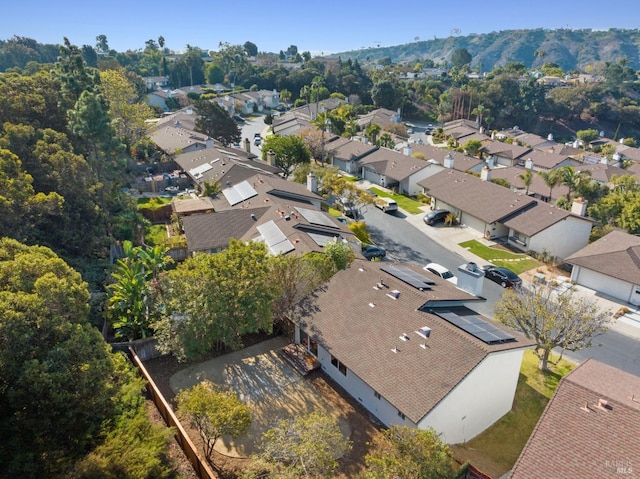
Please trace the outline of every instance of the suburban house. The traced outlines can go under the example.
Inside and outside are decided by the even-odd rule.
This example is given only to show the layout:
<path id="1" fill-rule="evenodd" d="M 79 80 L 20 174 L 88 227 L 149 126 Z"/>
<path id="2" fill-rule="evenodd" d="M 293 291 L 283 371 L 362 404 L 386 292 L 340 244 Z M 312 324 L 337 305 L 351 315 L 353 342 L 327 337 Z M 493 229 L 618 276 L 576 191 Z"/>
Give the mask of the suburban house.
<path id="1" fill-rule="evenodd" d="M 381 147 L 369 153 L 359 160 L 360 176 L 374 184 L 395 190 L 399 193 L 416 196 L 422 189 L 417 183 L 435 172 L 434 165 L 425 160 L 411 156 L 412 150 L 410 145 L 405 148 L 404 153 Z"/>
<path id="2" fill-rule="evenodd" d="M 326 143 L 324 147 L 330 163 L 342 171 L 352 174 L 358 175 L 360 171 L 359 161 L 379 148 L 375 145 L 352 139 L 349 139 L 340 137 L 330 142 Z"/>
<path id="3" fill-rule="evenodd" d="M 254 155 L 243 150 L 233 148 L 216 147 L 180 154 L 173 159 L 191 179 L 198 189 L 202 189 L 205 182 L 219 182 L 223 188 L 227 185 L 238 183 L 260 172 L 271 174 L 281 174 L 281 169 L 259 159 Z"/>
<path id="4" fill-rule="evenodd" d="M 554 147 L 550 147 L 547 151 L 533 149 L 526 153 L 516 164 L 519 166 L 523 166 L 530 168 L 534 171 L 545 171 L 557 169 L 566 166 L 577 166 L 582 164 L 570 156 L 565 154 L 557 154 L 553 152 Z"/>
<path id="5" fill-rule="evenodd" d="M 265 108 L 269 109 L 277 107 L 280 103 L 279 93 L 275 90 L 260 90 L 258 91 L 249 91 L 233 94 L 234 104 L 235 110 L 245 114 L 251 114 L 255 112 L 262 112 Z"/>
<path id="6" fill-rule="evenodd" d="M 426 144 L 417 144 L 415 143 L 411 145 L 413 151 L 417 157 L 424 157 L 425 161 L 436 162 L 448 168 L 452 167 L 460 171 L 479 173 L 486 164 L 484 160 L 459 152 Z"/>
<path id="7" fill-rule="evenodd" d="M 151 76 L 144 78 L 147 90 L 156 90 L 164 88 L 168 86 L 169 82 L 169 76 Z"/>
<path id="8" fill-rule="evenodd" d="M 336 98 L 330 98 L 316 102 L 312 102 L 294 109 L 288 111 L 282 115 L 273 119 L 272 128 L 273 133 L 285 136 L 293 134 L 302 129 L 310 127 L 312 122 L 317 116 L 318 112 L 328 112 L 338 107 L 347 101 Z"/>
<path id="9" fill-rule="evenodd" d="M 551 478 L 618 478 L 636 475 L 640 462 L 640 449 L 637 442 L 640 437 L 640 377 L 625 372 L 592 359 L 587 359 L 562 379 L 511 472 L 510 479 Z"/>
<path id="10" fill-rule="evenodd" d="M 478 301 L 484 301 L 431 274 L 412 264 L 392 264 L 357 260 L 299 303 L 292 316 L 293 328 L 291 332 L 295 342 L 316 358 L 325 372 L 385 425 L 404 425 L 422 429 L 433 427 L 446 443 L 461 443 L 479 434 L 511 409 L 524 350 L 534 344 L 521 335 L 481 317 L 469 306 Z"/>
<path id="11" fill-rule="evenodd" d="M 328 241 L 336 240 L 348 242 L 359 253 L 360 243 L 345 225 L 321 210 L 322 197 L 311 191 L 315 186 L 315 178 L 311 174 L 307 186 L 285 180 L 277 176 L 253 171 L 254 175 L 245 180 L 227 186 L 212 200 L 214 212 L 202 214 L 191 214 L 181 219 L 189 253 L 202 252 L 212 253 L 220 251 L 228 246 L 229 241 L 233 238 L 245 241 L 263 240 L 273 255 L 291 253 L 300 254 L 311 251 L 321 252 Z"/>
<path id="12" fill-rule="evenodd" d="M 455 213 L 460 223 L 475 230 L 486 239 L 501 241 L 524 252 L 530 251 L 547 252 L 556 257 L 563 259 L 587 245 L 592 225 L 592 221 L 584 217 L 586 210 L 586 202 L 575 202 L 570 212 L 523 194 L 517 193 L 489 181 L 492 171 L 484 167 L 480 178 L 447 168 L 419 182 L 426 195 L 431 196 L 433 209 L 445 209 Z"/>
<path id="13" fill-rule="evenodd" d="M 373 124 L 380 126 L 382 130 L 391 125 L 401 123 L 401 116 L 400 111 L 394 111 L 383 108 L 379 108 L 360 116 L 356 121 L 357 128 L 360 130 L 364 130 L 368 127 Z"/>
<path id="14" fill-rule="evenodd" d="M 478 126 L 478 124 L 474 121 L 463 119 L 446 122 L 443 128 L 443 132 L 449 137 L 453 137 L 460 146 L 470 139 L 476 139 L 480 141 L 488 140 L 491 138 L 484 134 L 484 128 Z"/>
<path id="15" fill-rule="evenodd" d="M 617 230 L 615 230 L 572 254 L 565 260 L 573 266 L 571 280 L 578 284 L 636 306 L 640 306 L 640 237 Z"/>
<path id="16" fill-rule="evenodd" d="M 605 157 L 600 163 L 587 163 L 575 167 L 575 171 L 585 171 L 589 173 L 591 180 L 595 181 L 601 184 L 613 187 L 613 183 L 612 181 L 614 177 L 620 177 L 626 175 L 636 176 L 632 171 L 628 171 L 613 164 L 609 164 Z"/>
<path id="17" fill-rule="evenodd" d="M 514 143 L 510 143 L 488 139 L 484 142 L 480 152 L 485 155 L 494 157 L 496 164 L 503 166 L 514 166 L 520 163 L 524 164 L 524 158 L 531 152 L 531 148 Z"/>
<path id="18" fill-rule="evenodd" d="M 154 124 L 150 129 L 149 133 L 149 137 L 156 145 L 160 149 L 169 155 L 189 152 L 214 147 L 214 140 L 201 133 L 195 132 L 195 127 L 197 116 L 190 106 L 177 112 L 159 119 Z"/>

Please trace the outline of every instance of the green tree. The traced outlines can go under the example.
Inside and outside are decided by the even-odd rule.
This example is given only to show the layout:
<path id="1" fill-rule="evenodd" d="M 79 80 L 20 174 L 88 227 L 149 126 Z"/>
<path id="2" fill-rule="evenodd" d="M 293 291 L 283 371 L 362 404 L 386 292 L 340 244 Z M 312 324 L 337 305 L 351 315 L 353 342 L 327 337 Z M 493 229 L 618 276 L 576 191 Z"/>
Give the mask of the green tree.
<path id="1" fill-rule="evenodd" d="M 293 419 L 280 421 L 277 427 L 267 430 L 262 437 L 260 458 L 272 466 L 278 477 L 316 478 L 327 478 L 334 477 L 334 473 L 338 465 L 337 459 L 348 452 L 351 448 L 351 442 L 343 436 L 336 418 L 319 412 L 313 412 L 303 416 L 298 416 Z"/>
<path id="2" fill-rule="evenodd" d="M 296 166 L 310 162 L 311 155 L 309 150 L 301 138 L 295 135 L 286 136 L 274 135 L 266 137 L 262 150 L 262 159 L 266 161 L 270 152 L 275 153 L 275 158 L 276 166 L 282 169 L 284 178 L 288 178 L 291 174 Z"/>
<path id="3" fill-rule="evenodd" d="M 146 120 L 153 118 L 153 110 L 140 98 L 134 85 L 124 70 L 108 70 L 100 72 L 101 86 L 105 99 L 109 107 L 108 111 L 117 135 L 130 147 L 146 136 L 147 128 Z"/>
<path id="4" fill-rule="evenodd" d="M 87 320 L 89 295 L 87 286 L 78 274 L 48 248 L 25 245 L 6 238 L 0 241 L 0 477 L 52 477 L 64 470 L 90 447 L 98 436 L 102 423 L 114 414 L 111 396 L 113 364 L 105 343 L 97 330 Z"/>
<path id="5" fill-rule="evenodd" d="M 271 306 L 277 292 L 270 281 L 271 259 L 263 242 L 244 243 L 238 240 L 231 240 L 228 249 L 216 254 L 200 255 L 188 259 L 169 272 L 162 284 L 166 315 L 154 325 L 161 350 L 173 354 L 180 359 L 199 357 L 208 352 L 225 348 L 238 349 L 243 348 L 243 336 L 252 333 L 272 331 L 273 313 Z"/>
<path id="6" fill-rule="evenodd" d="M 396 86 L 389 80 L 384 79 L 374 84 L 371 93 L 371 95 L 374 105 L 379 108 L 384 108 L 394 110 L 398 106 L 399 100 L 399 95 Z"/>
<path id="7" fill-rule="evenodd" d="M 199 100 L 194 103 L 195 112 L 198 116 L 196 123 L 196 131 L 203 133 L 216 140 L 226 146 L 241 141 L 241 132 L 236 122 L 230 117 L 228 112 L 221 107 L 218 103 L 207 100 Z"/>
<path id="8" fill-rule="evenodd" d="M 472 60 L 471 54 L 464 48 L 461 48 L 454 51 L 451 58 L 451 62 L 453 66 L 457 68 L 461 68 L 465 66 L 470 64 Z"/>
<path id="9" fill-rule="evenodd" d="M 588 183 L 591 177 L 591 173 L 586 170 L 579 171 L 570 165 L 562 167 L 558 170 L 560 178 L 560 183 L 568 187 L 566 198 L 567 202 L 571 200 L 571 193 L 577 189 L 581 184 Z"/>
<path id="10" fill-rule="evenodd" d="M 173 260 L 166 253 L 166 248 L 159 246 L 152 248 L 134 247 L 130 241 L 123 241 L 123 247 L 126 257 L 118 260 L 112 277 L 116 281 L 108 286 L 109 297 L 107 306 L 116 337 L 131 340 L 148 337 L 152 331 L 152 325 L 159 317 L 159 308 L 156 291 L 158 276 Z"/>
<path id="11" fill-rule="evenodd" d="M 378 136 L 382 130 L 379 124 L 371 123 L 365 130 L 365 134 L 366 138 L 372 143 L 376 145 Z"/>
<path id="12" fill-rule="evenodd" d="M 96 49 L 100 52 L 104 54 L 109 52 L 109 47 L 108 43 L 107 36 L 103 34 L 96 36 Z"/>
<path id="13" fill-rule="evenodd" d="M 454 468 L 455 464 L 451 450 L 446 444 L 440 441 L 436 432 L 431 429 L 426 430 L 394 425 L 388 429 L 377 432 L 372 441 L 372 448 L 365 458 L 367 467 L 366 472 L 362 475 L 362 479 L 386 479 L 394 477 L 421 479 L 450 479 L 454 477 Z"/>
<path id="14" fill-rule="evenodd" d="M 355 256 L 351 247 L 348 243 L 335 239 L 327 241 L 324 247 L 325 253 L 331 258 L 337 272 L 338 271 L 343 270 L 354 260 Z"/>
<path id="15" fill-rule="evenodd" d="M 249 41 L 246 41 L 243 45 L 243 47 L 245 51 L 248 56 L 253 57 L 257 56 L 258 52 L 258 47 L 253 43 Z"/>
<path id="16" fill-rule="evenodd" d="M 561 182 L 561 176 L 559 170 L 549 170 L 545 171 L 540 171 L 536 173 L 542 178 L 545 183 L 549 188 L 549 197 L 551 200 L 553 189 Z"/>
<path id="17" fill-rule="evenodd" d="M 385 132 L 380 135 L 380 138 L 378 142 L 379 146 L 387 148 L 392 149 L 395 147 L 395 143 L 392 136 L 389 132 Z"/>
<path id="18" fill-rule="evenodd" d="M 575 296 L 571 289 L 559 295 L 551 285 L 541 284 L 534 284 L 528 287 L 514 288 L 507 290 L 494 306 L 496 320 L 525 334 L 527 338 L 533 339 L 536 343 L 535 353 L 539 360 L 539 370 L 549 371 L 550 355 L 553 349 L 557 348 L 561 349 L 560 360 L 564 351 L 576 351 L 591 346 L 593 338 L 605 332 L 611 319 L 611 312 L 600 310 L 594 301 Z"/>
<path id="19" fill-rule="evenodd" d="M 75 464 L 72 470 L 64 475 L 70 479 L 90 479 L 94 478 L 113 479 L 142 479 L 155 478 L 162 479 L 174 477 L 165 455 L 172 437 L 171 429 L 150 423 L 145 399 L 141 393 L 146 385 L 123 353 L 112 354 L 116 372 L 112 380 L 115 387 L 112 397 L 117 412 L 113 419 L 103 424 L 101 442 L 87 455 Z"/>
<path id="20" fill-rule="evenodd" d="M 198 431 L 203 441 L 203 451 L 206 457 L 211 460 L 216 442 L 223 436 L 228 436 L 235 438 L 245 435 L 251 427 L 251 409 L 239 399 L 237 394 L 230 390 L 219 390 L 210 381 L 204 381 L 189 389 L 180 391 L 176 397 L 179 413 L 187 417 Z"/>
<path id="21" fill-rule="evenodd" d="M 89 91 L 83 91 L 73 109 L 68 111 L 69 121 L 69 127 L 74 136 L 79 139 L 84 146 L 95 172 L 101 179 L 104 168 L 102 164 L 103 160 L 116 150 L 116 136 L 109 117 L 107 103 L 103 96 Z"/>
<path id="22" fill-rule="evenodd" d="M 530 186 L 531 186 L 533 179 L 533 174 L 531 169 L 527 168 L 524 173 L 518 174 L 517 177 L 522 180 L 523 183 L 526 189 L 525 194 L 528 195 Z"/>
<path id="23" fill-rule="evenodd" d="M 592 141 L 598 138 L 599 134 L 598 130 L 594 129 L 587 129 L 583 130 L 579 130 L 576 132 L 577 138 L 583 141 L 585 145 L 587 145 Z"/>
<path id="24" fill-rule="evenodd" d="M 589 216 L 602 224 L 624 229 L 626 231 L 631 234 L 640 234 L 640 216 L 638 213 L 640 205 L 640 188 L 635 177 L 631 175 L 623 175 L 621 176 L 612 178 L 613 188 L 609 194 L 601 198 L 589 207 Z"/>
<path id="25" fill-rule="evenodd" d="M 482 146 L 483 146 L 481 141 L 476 139 L 471 139 L 467 141 L 462 145 L 463 150 L 467 152 L 467 154 L 473 156 L 477 156 L 482 148 Z"/>

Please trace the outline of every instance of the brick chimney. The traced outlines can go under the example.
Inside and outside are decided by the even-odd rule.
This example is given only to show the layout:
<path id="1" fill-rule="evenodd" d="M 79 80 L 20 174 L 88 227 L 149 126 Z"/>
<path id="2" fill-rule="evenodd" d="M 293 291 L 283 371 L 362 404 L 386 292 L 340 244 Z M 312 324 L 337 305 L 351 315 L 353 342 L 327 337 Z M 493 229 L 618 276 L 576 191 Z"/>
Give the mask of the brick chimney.
<path id="1" fill-rule="evenodd" d="M 491 170 L 486 166 L 484 166 L 481 171 L 480 176 L 481 180 L 484 181 L 489 181 L 491 178 Z"/>
<path id="2" fill-rule="evenodd" d="M 453 169 L 454 161 L 454 159 L 452 155 L 451 154 L 447 154 L 444 159 L 444 167 L 449 169 Z"/>
<path id="3" fill-rule="evenodd" d="M 272 166 L 276 166 L 276 157 L 275 153 L 271 150 L 270 149 L 267 153 L 267 162 Z"/>
<path id="4" fill-rule="evenodd" d="M 308 190 L 314 193 L 317 193 L 317 179 L 314 173 L 312 172 L 307 175 L 307 186 Z"/>

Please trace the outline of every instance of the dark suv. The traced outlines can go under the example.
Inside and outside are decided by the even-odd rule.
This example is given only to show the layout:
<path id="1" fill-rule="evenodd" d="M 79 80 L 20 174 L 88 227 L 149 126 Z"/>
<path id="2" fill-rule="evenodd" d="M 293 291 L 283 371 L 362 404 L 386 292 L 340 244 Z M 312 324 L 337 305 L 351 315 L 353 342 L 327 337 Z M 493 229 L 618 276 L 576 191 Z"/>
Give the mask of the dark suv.
<path id="1" fill-rule="evenodd" d="M 427 225 L 432 226 L 440 222 L 444 222 L 446 218 L 450 213 L 448 210 L 436 209 L 438 210 L 433 210 L 429 212 L 424 216 L 423 220 Z"/>

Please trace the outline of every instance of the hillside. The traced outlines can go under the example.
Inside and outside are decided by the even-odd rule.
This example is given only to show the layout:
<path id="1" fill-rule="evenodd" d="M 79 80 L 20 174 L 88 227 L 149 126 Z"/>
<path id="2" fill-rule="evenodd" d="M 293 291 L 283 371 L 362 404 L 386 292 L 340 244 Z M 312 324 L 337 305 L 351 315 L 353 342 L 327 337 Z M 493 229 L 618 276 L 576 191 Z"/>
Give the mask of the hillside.
<path id="1" fill-rule="evenodd" d="M 361 62 L 377 60 L 388 56 L 395 63 L 429 59 L 436 63 L 446 63 L 457 49 L 465 48 L 472 56 L 472 67 L 487 71 L 510 62 L 522 62 L 529 69 L 538 67 L 545 63 L 556 63 L 565 71 L 577 70 L 584 71 L 603 62 L 615 62 L 623 58 L 627 60 L 629 65 L 636 70 L 640 68 L 640 30 L 617 29 L 613 28 L 605 31 L 597 31 L 589 29 L 575 30 L 568 29 L 548 30 L 544 29 L 503 31 L 486 34 L 475 34 L 414 42 L 396 46 L 364 49 L 339 53 L 331 56 L 336 57 L 356 59 Z"/>

